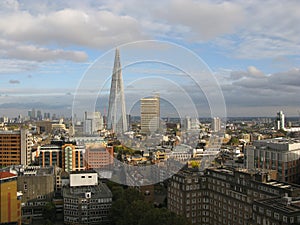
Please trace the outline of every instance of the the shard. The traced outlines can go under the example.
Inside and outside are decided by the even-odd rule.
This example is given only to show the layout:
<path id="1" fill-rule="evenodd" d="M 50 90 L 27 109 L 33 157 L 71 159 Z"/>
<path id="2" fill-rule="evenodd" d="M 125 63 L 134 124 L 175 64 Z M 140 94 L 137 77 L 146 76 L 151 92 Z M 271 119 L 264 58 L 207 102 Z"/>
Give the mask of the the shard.
<path id="1" fill-rule="evenodd" d="M 121 69 L 120 54 L 118 49 L 116 49 L 115 54 L 115 58 L 112 77 L 111 81 L 111 85 L 109 99 L 109 103 L 107 121 L 107 128 L 115 133 L 122 133 L 127 131 L 127 121 L 126 114 L 125 101 L 123 84 L 122 71 Z"/>

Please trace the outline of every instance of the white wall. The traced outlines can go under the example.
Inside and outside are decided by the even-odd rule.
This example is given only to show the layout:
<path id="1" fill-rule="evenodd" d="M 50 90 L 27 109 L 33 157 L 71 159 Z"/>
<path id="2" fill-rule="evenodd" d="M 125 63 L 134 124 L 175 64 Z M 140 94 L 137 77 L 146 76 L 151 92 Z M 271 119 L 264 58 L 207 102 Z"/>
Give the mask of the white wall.
<path id="1" fill-rule="evenodd" d="M 72 174 L 71 172 L 70 177 L 70 185 L 71 187 L 80 186 L 91 186 L 98 185 L 98 174 L 96 173 L 80 173 Z"/>

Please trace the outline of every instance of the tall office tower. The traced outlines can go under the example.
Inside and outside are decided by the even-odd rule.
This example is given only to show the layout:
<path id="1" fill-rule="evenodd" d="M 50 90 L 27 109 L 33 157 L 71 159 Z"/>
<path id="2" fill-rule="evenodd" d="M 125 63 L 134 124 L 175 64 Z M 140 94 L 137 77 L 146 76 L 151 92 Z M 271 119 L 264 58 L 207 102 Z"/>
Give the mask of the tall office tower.
<path id="1" fill-rule="evenodd" d="M 17 175 L 13 174 L 9 172 L 0 172 L 0 194 L 1 192 L 0 199 L 0 224 L 14 224 L 18 225 L 21 224 L 21 202 L 19 196 L 18 198 L 17 189 Z"/>
<path id="2" fill-rule="evenodd" d="M 140 100 L 141 114 L 141 133 L 148 134 L 152 132 L 156 132 L 159 128 L 160 118 L 160 99 L 158 95 L 155 95 L 157 96 L 143 98 Z"/>
<path id="3" fill-rule="evenodd" d="M 85 112 L 84 123 L 84 133 L 87 135 L 93 135 L 98 134 L 98 131 L 103 129 L 103 118 L 100 112 Z"/>
<path id="4" fill-rule="evenodd" d="M 212 131 L 215 132 L 219 132 L 221 129 L 221 119 L 218 117 L 214 117 L 212 123 Z"/>
<path id="5" fill-rule="evenodd" d="M 38 109 L 37 114 L 36 116 L 38 120 L 42 120 L 43 119 L 42 114 L 43 113 L 39 110 Z"/>
<path id="6" fill-rule="evenodd" d="M 0 166 L 21 165 L 19 164 L 28 165 L 31 163 L 31 156 L 32 138 L 32 134 L 27 131 L 29 130 L 23 129 L 16 131 L 0 131 Z"/>
<path id="7" fill-rule="evenodd" d="M 116 48 L 115 54 L 115 58 L 113 71 L 110 90 L 109 103 L 107 122 L 107 128 L 114 131 L 115 133 L 119 133 L 126 132 L 127 130 L 127 121 L 126 114 L 125 101 L 123 83 L 121 67 L 119 50 L 117 49 Z"/>
<path id="8" fill-rule="evenodd" d="M 285 128 L 285 116 L 283 112 L 281 111 L 280 110 L 277 114 L 276 123 L 276 129 L 278 130 L 282 129 L 283 131 Z"/>
<path id="9" fill-rule="evenodd" d="M 32 115 L 31 119 L 35 119 L 36 117 L 36 112 L 34 108 L 33 108 L 31 112 L 31 117 Z"/>

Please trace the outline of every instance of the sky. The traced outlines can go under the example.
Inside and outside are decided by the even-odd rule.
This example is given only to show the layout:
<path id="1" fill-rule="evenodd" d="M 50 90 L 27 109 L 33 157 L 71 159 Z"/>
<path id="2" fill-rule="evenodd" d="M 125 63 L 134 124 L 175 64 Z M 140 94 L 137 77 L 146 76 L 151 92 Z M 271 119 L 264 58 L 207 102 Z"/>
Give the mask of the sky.
<path id="1" fill-rule="evenodd" d="M 278 0 L 264 1 L 254 0 L 250 1 L 234 0 L 230 1 L 214 0 L 172 0 L 148 1 L 144 0 L 104 1 L 88 0 L 84 1 L 76 0 L 71 1 L 1 0 L 0 8 L 0 116 L 16 116 L 20 114 L 26 115 L 28 110 L 33 108 L 62 115 L 71 114 L 78 91 L 96 65 L 101 65 L 107 76 L 112 70 L 115 48 L 126 44 L 150 40 L 167 43 L 175 49 L 173 56 L 177 56 L 178 63 L 189 64 L 189 60 L 178 53 L 177 46 L 193 53 L 202 60 L 202 67 L 210 71 L 222 93 L 226 106 L 227 116 L 275 116 L 277 111 L 283 110 L 286 116 L 300 116 L 300 2 L 296 0 L 282 1 Z M 146 90 L 163 92 L 162 87 L 170 94 L 165 96 L 166 100 L 183 88 L 183 93 L 189 92 L 194 106 L 199 107 L 198 113 L 203 116 L 212 115 L 204 108 L 209 108 L 211 103 L 208 97 L 214 95 L 215 89 L 203 89 L 195 86 L 188 77 L 182 80 L 174 78 L 178 85 L 172 85 L 172 78 L 168 77 L 169 73 L 186 74 L 181 68 L 160 63 L 149 63 L 145 62 L 131 65 L 123 70 L 123 74 L 127 104 L 134 104 L 133 96 L 138 92 L 143 94 Z M 110 84 L 106 79 L 106 86 L 100 94 L 104 102 L 100 110 L 105 113 L 107 106 L 105 102 Z M 126 48 L 120 47 L 121 60 L 122 66 L 131 60 Z M 187 108 L 185 99 L 178 98 L 175 107 Z M 164 48 L 153 49 L 159 55 L 163 54 Z M 95 87 L 91 88 L 88 92 L 99 95 Z M 135 94 L 130 93 L 130 88 L 135 89 Z M 99 77 L 99 85 L 105 82 Z M 167 83 L 160 82 L 155 77 Z M 89 96 L 84 101 L 88 102 Z M 144 82 L 140 83 L 142 77 Z M 188 114 L 189 110 L 183 114 Z"/>

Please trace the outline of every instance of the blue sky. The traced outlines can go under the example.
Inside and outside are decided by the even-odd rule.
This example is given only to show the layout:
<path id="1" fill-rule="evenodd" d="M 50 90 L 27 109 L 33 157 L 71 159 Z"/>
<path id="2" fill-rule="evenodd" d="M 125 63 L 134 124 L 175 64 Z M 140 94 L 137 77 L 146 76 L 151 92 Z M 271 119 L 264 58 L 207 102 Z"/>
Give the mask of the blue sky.
<path id="1" fill-rule="evenodd" d="M 72 1 L 2 0 L 0 6 L 0 116 L 24 114 L 31 108 L 43 103 L 42 110 L 64 114 L 70 114 L 74 95 L 84 74 L 96 59 L 108 51 L 120 45 L 141 40 L 161 40 L 180 45 L 196 53 L 207 65 L 216 77 L 224 95 L 228 116 L 275 116 L 276 111 L 283 110 L 287 116 L 297 116 L 300 109 L 300 38 L 300 2 L 296 0 L 282 1 L 262 1 L 256 0 L 250 1 L 234 0 L 230 1 L 214 0 L 198 1 L 194 0 L 152 1 L 136 0 L 114 1 Z M 147 72 L 162 76 L 167 68 L 145 65 Z M 130 75 L 141 73 L 141 67 L 136 67 L 123 72 L 124 79 Z M 126 62 L 126 52 L 121 52 L 121 61 Z M 155 82 L 148 82 L 148 86 L 156 90 Z M 169 72 L 174 70 L 169 68 Z"/>

